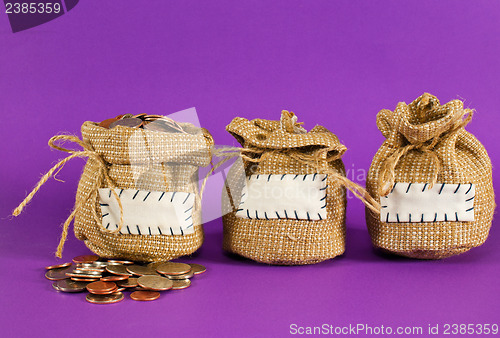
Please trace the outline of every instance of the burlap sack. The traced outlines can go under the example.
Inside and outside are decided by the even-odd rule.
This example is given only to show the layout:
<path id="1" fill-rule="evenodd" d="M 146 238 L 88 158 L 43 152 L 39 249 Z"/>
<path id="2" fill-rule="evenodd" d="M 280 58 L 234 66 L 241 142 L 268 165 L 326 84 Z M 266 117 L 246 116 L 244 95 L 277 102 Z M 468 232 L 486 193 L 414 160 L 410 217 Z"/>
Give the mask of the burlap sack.
<path id="1" fill-rule="evenodd" d="M 329 170 L 345 177 L 344 167 L 341 157 L 346 150 L 335 135 L 322 126 L 317 126 L 308 132 L 301 128 L 293 114 L 283 111 L 281 121 L 272 121 L 260 119 L 249 121 L 243 118 L 235 118 L 226 128 L 247 151 L 243 152 L 243 166 L 233 165 L 226 180 L 226 189 L 228 193 L 223 200 L 223 206 L 229 206 L 229 212 L 223 216 L 223 249 L 263 263 L 286 265 L 314 264 L 342 254 L 345 249 L 345 216 L 346 200 L 345 189 L 331 173 L 327 178 L 326 202 L 327 218 L 320 220 L 314 220 L 286 218 L 282 213 L 282 219 L 249 219 L 236 216 L 237 207 L 240 203 L 244 181 L 248 175 L 320 174 Z"/>
<path id="2" fill-rule="evenodd" d="M 137 261 L 164 261 L 195 252 L 203 243 L 203 232 L 201 216 L 201 203 L 198 187 L 198 168 L 209 164 L 211 160 L 212 137 L 207 131 L 188 124 L 181 124 L 191 133 L 166 133 L 120 126 L 108 129 L 99 126 L 93 122 L 85 122 L 81 127 L 82 141 L 73 136 L 57 135 L 48 142 L 54 148 L 72 153 L 72 155 L 58 163 L 40 182 L 34 192 L 61 166 L 73 157 L 88 157 L 77 189 L 75 208 L 65 224 L 57 255 L 60 256 L 69 224 L 74 215 L 74 231 L 77 238 L 84 241 L 88 248 L 101 257 L 127 259 Z M 165 192 L 181 192 L 195 194 L 194 205 L 191 213 L 194 227 L 194 234 L 123 234 L 114 229 L 109 229 L 103 223 L 98 188 L 112 188 L 109 193 L 118 196 L 121 191 L 127 189 L 135 189 L 158 193 Z M 83 151 L 71 151 L 56 144 L 66 141 L 76 142 L 83 147 Z M 30 199 L 26 199 L 20 210 L 16 210 L 18 214 Z M 157 225 L 151 224 L 154 230 Z"/>
<path id="3" fill-rule="evenodd" d="M 458 194 L 467 194 L 464 198 L 468 206 L 466 210 L 460 210 L 443 215 L 436 212 L 443 208 L 439 203 L 435 205 L 436 211 L 433 216 L 413 214 L 413 222 L 409 222 L 412 215 L 397 215 L 397 220 L 387 214 L 376 215 L 367 208 L 366 217 L 368 229 L 374 246 L 389 252 L 410 257 L 426 259 L 438 259 L 465 252 L 484 243 L 488 235 L 495 207 L 494 194 L 492 183 L 492 167 L 487 152 L 479 141 L 463 128 L 472 118 L 472 111 L 463 108 L 463 102 L 455 100 L 441 106 L 437 98 L 429 94 L 424 94 L 410 104 L 399 103 L 394 111 L 382 110 L 377 114 L 377 126 L 386 139 L 374 157 L 367 177 L 367 189 L 374 199 L 380 200 L 383 210 L 385 201 L 396 185 L 407 190 L 402 193 L 424 193 L 433 189 L 438 194 L 451 183 L 453 189 L 448 192 L 452 197 Z M 460 221 L 459 213 L 471 215 L 473 211 L 473 221 Z M 475 186 L 475 196 L 469 196 L 471 191 Z M 399 216 L 406 221 L 399 222 Z M 415 192 L 416 184 L 420 190 Z"/>

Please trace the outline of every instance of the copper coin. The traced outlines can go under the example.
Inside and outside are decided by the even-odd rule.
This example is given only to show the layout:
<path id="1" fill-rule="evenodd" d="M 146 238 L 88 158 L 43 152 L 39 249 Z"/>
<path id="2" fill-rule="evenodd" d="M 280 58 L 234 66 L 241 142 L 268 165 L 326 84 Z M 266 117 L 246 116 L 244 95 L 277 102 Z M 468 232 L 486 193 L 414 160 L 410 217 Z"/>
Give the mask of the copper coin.
<path id="1" fill-rule="evenodd" d="M 132 274 L 129 272 L 127 270 L 125 266 L 120 264 L 121 265 L 110 265 L 106 267 L 106 271 L 107 271 L 112 274 L 119 275 L 131 276 Z"/>
<path id="2" fill-rule="evenodd" d="M 142 120 L 138 118 L 130 117 L 125 118 L 125 117 L 121 119 L 113 122 L 112 122 L 109 127 L 111 129 L 117 126 L 121 126 L 125 127 L 134 128 L 140 127 L 142 123 Z"/>
<path id="3" fill-rule="evenodd" d="M 73 281 L 69 279 L 64 279 L 66 280 L 60 280 L 56 282 L 53 283 L 54 289 L 55 287 L 58 291 L 67 292 L 81 292 L 85 290 L 88 283 L 84 282 L 77 281 Z"/>
<path id="4" fill-rule="evenodd" d="M 71 262 L 68 262 L 64 263 L 55 265 L 47 266 L 44 268 L 48 270 L 63 268 L 71 266 L 72 264 Z"/>
<path id="5" fill-rule="evenodd" d="M 57 281 L 55 282 L 53 282 L 52 285 L 55 290 L 60 291 L 57 285 Z"/>
<path id="6" fill-rule="evenodd" d="M 78 256 L 74 258 L 73 257 L 73 262 L 76 263 L 91 263 L 96 261 L 100 258 L 96 255 L 81 255 L 83 256 Z"/>
<path id="7" fill-rule="evenodd" d="M 135 291 L 130 294 L 130 298 L 137 301 L 149 301 L 158 299 L 160 297 L 160 293 L 156 291 Z"/>
<path id="8" fill-rule="evenodd" d="M 86 300 L 91 303 L 98 304 L 106 304 L 115 303 L 123 300 L 124 298 L 124 294 L 120 292 L 116 292 L 108 295 L 99 295 L 93 294 L 91 293 L 86 296 Z"/>
<path id="9" fill-rule="evenodd" d="M 134 262 L 126 260 L 109 260 L 106 262 L 113 264 L 119 264 L 130 265 L 134 264 Z"/>
<path id="10" fill-rule="evenodd" d="M 66 272 L 71 270 L 71 267 L 67 267 L 65 268 L 53 269 L 49 270 L 45 273 L 45 277 L 50 280 L 55 280 L 53 281 L 62 280 L 68 278 L 68 277 L 66 274 Z"/>
<path id="11" fill-rule="evenodd" d="M 160 265 L 156 269 L 159 273 L 169 275 L 179 275 L 187 273 L 191 270 L 191 268 L 188 264 L 182 263 L 171 262 L 167 262 Z"/>
<path id="12" fill-rule="evenodd" d="M 112 282 L 126 280 L 130 277 L 129 276 L 121 275 L 114 275 L 110 276 L 106 276 L 99 279 L 102 281 L 110 281 Z"/>
<path id="13" fill-rule="evenodd" d="M 160 265 L 165 263 L 165 261 L 161 262 L 151 262 L 146 265 L 153 270 L 157 270 L 155 269 Z"/>
<path id="14" fill-rule="evenodd" d="M 129 278 L 126 280 L 118 281 L 116 284 L 120 287 L 130 288 L 139 286 L 138 285 L 137 278 Z"/>
<path id="15" fill-rule="evenodd" d="M 111 294 L 117 292 L 118 292 L 118 287 L 113 288 L 115 289 L 104 291 L 96 291 L 90 293 L 101 295 Z"/>
<path id="16" fill-rule="evenodd" d="M 117 288 L 117 287 L 116 283 L 112 282 L 97 281 L 91 283 L 86 286 L 87 290 L 92 293 L 99 293 L 108 292 Z"/>
<path id="17" fill-rule="evenodd" d="M 118 120 L 119 119 L 115 117 L 115 118 L 106 119 L 100 122 L 98 125 L 101 127 L 109 129 L 111 123 L 112 123 Z"/>
<path id="18" fill-rule="evenodd" d="M 121 292 L 126 290 L 126 288 L 124 287 L 120 287 L 116 289 L 116 292 Z"/>
<path id="19" fill-rule="evenodd" d="M 156 291 L 163 291 L 171 289 L 173 285 L 172 281 L 167 278 L 159 276 L 151 275 L 145 275 L 147 276 L 142 276 L 138 278 L 138 285 L 144 288 L 144 289 Z"/>
<path id="20" fill-rule="evenodd" d="M 206 272 L 206 267 L 202 265 L 194 263 L 189 263 L 189 266 L 190 264 L 192 270 L 195 275 L 201 274 L 205 272 Z"/>
<path id="21" fill-rule="evenodd" d="M 97 278 L 85 278 L 75 277 L 71 277 L 71 280 L 75 281 L 84 282 L 94 282 L 100 280 Z"/>
<path id="22" fill-rule="evenodd" d="M 156 271 L 155 270 L 150 268 L 147 266 L 136 265 L 126 266 L 127 271 L 135 275 L 141 276 L 150 275 L 158 275 Z"/>
<path id="23" fill-rule="evenodd" d="M 179 275 L 164 275 L 168 278 L 172 280 L 190 279 L 190 278 L 194 277 L 195 274 L 194 273 L 191 269 L 188 273 Z"/>
<path id="24" fill-rule="evenodd" d="M 191 281 L 188 279 L 184 279 L 180 280 L 172 280 L 173 284 L 172 290 L 175 290 L 184 289 L 190 286 L 191 285 Z"/>

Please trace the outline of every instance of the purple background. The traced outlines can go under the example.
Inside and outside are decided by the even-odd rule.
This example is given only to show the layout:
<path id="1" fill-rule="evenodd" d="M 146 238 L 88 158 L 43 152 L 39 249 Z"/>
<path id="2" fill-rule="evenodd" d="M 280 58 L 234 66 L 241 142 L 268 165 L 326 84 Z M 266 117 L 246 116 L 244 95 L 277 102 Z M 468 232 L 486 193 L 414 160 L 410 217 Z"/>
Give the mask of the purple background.
<path id="1" fill-rule="evenodd" d="M 62 224 L 72 207 L 75 190 L 84 161 L 79 159 L 67 164 L 58 177 L 66 183 L 49 180 L 22 215 L 14 220 L 8 215 L 49 168 L 65 154 L 48 149 L 47 140 L 58 132 L 78 133 L 83 120 L 99 121 L 125 112 L 172 113 L 195 105 L 202 125 L 210 130 L 218 144 L 237 145 L 224 128 L 235 117 L 278 119 L 281 109 L 293 110 L 308 129 L 319 123 L 336 133 L 349 150 L 344 157 L 347 170 L 366 170 L 383 139 L 375 124 L 376 113 L 383 108 L 393 109 L 399 101 L 410 102 L 427 90 L 443 102 L 462 97 L 468 106 L 478 111 L 468 128 L 488 149 L 494 165 L 499 165 L 498 134 L 500 25 L 498 19 L 500 3 L 493 1 L 162 1 L 121 1 L 84 1 L 68 14 L 38 27 L 13 35 L 3 8 L 0 14 L 0 98 L 2 159 L 0 257 L 4 283 L 0 289 L 0 332 L 2 336 L 111 335 L 283 336 L 289 334 L 289 325 L 345 325 L 361 323 L 390 326 L 423 326 L 448 323 L 499 323 L 500 231 L 494 223 L 486 244 L 460 256 L 440 261 L 422 261 L 378 256 L 372 249 L 364 221 L 364 209 L 360 201 L 349 200 L 347 219 L 347 250 L 343 257 L 308 267 L 274 267 L 225 256 L 221 250 L 222 224 L 220 219 L 206 224 L 206 241 L 198 254 L 187 260 L 204 264 L 210 271 L 194 280 L 190 289 L 164 294 L 160 300 L 146 304 L 129 300 L 103 307 L 87 303 L 82 295 L 56 293 L 43 275 L 43 267 L 55 261 L 53 256 Z M 64 262 L 89 250 L 71 234 L 64 253 Z"/>

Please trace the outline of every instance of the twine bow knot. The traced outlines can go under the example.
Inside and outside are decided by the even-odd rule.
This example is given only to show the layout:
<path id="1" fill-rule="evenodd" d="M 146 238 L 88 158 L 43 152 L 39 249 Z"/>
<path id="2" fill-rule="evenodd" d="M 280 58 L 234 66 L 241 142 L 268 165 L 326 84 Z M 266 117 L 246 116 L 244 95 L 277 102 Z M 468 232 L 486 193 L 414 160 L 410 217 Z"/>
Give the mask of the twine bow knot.
<path id="1" fill-rule="evenodd" d="M 87 194 L 81 199 L 75 203 L 73 210 L 64 223 L 60 241 L 57 248 L 56 256 L 61 258 L 63 249 L 68 233 L 68 229 L 71 222 L 74 218 L 76 214 L 87 200 L 97 201 L 99 189 L 104 180 L 117 200 L 120 210 L 120 220 L 119 227 L 113 230 L 109 230 L 103 227 L 101 219 L 97 214 L 95 208 L 91 208 L 94 219 L 100 227 L 102 231 L 106 232 L 115 233 L 119 232 L 123 225 L 123 208 L 119 197 L 115 190 L 116 186 L 108 173 L 108 165 L 100 155 L 94 150 L 90 144 L 79 139 L 78 137 L 69 135 L 58 135 L 51 138 L 48 143 L 51 148 L 72 154 L 57 163 L 42 177 L 34 188 L 13 212 L 13 216 L 18 216 L 42 186 L 52 177 L 56 177 L 57 173 L 63 168 L 65 164 L 74 158 L 78 157 L 91 159 L 98 164 L 99 170 L 91 188 Z M 84 150 L 76 150 L 68 149 L 56 144 L 61 141 L 63 142 L 67 141 L 75 143 L 81 146 Z"/>

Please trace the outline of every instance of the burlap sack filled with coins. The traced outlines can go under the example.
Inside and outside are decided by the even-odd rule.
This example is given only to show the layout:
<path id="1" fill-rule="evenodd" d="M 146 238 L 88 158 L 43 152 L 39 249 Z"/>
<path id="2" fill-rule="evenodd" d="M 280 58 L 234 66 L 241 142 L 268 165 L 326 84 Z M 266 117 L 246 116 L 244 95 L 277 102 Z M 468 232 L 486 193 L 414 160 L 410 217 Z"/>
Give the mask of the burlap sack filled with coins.
<path id="1" fill-rule="evenodd" d="M 393 253 L 414 258 L 431 259 L 443 258 L 465 252 L 484 243 L 489 233 L 495 206 L 492 182 L 492 168 L 490 158 L 481 143 L 471 134 L 464 129 L 472 116 L 472 110 L 462 108 L 464 103 L 457 99 L 442 106 L 437 98 L 426 93 L 410 104 L 399 103 L 394 111 L 384 109 L 377 114 L 377 126 L 386 139 L 376 154 L 371 165 L 367 180 L 367 189 L 374 198 L 380 200 L 381 208 L 380 216 L 374 214 L 368 209 L 366 213 L 367 225 L 374 246 Z"/>
<path id="2" fill-rule="evenodd" d="M 74 231 L 77 238 L 84 241 L 88 248 L 101 257 L 126 259 L 137 261 L 164 261 L 195 252 L 203 243 L 203 233 L 201 215 L 201 199 L 198 187 L 198 168 L 210 164 L 213 139 L 207 130 L 188 124 L 178 124 L 170 120 L 179 130 L 156 131 L 167 127 L 159 122 L 168 120 L 154 115 L 156 120 L 146 128 L 127 126 L 127 121 L 111 128 L 103 127 L 103 123 L 116 120 L 120 117 L 104 121 L 100 124 L 86 121 L 81 127 L 82 141 L 75 136 L 63 135 L 55 136 L 48 142 L 52 147 L 72 154 L 51 169 L 21 205 L 13 213 L 18 215 L 42 184 L 68 161 L 75 157 L 88 157 L 78 187 L 74 210 L 64 225 L 62 237 L 56 255 L 60 257 L 70 222 L 74 218 Z M 73 142 L 83 147 L 82 151 L 71 150 L 60 146 L 64 142 Z M 134 123 L 139 119 L 135 117 L 129 120 Z"/>
<path id="3" fill-rule="evenodd" d="M 322 174 L 327 170 L 331 170 L 345 177 L 344 167 L 341 157 L 346 150 L 335 135 L 322 126 L 317 126 L 308 132 L 297 122 L 297 117 L 292 113 L 284 111 L 279 122 L 260 119 L 249 121 L 243 118 L 235 118 L 226 128 L 246 150 L 242 155 L 242 165 L 234 164 L 229 173 L 226 182 L 227 195 L 223 195 L 223 234 L 223 249 L 263 263 L 287 265 L 296 265 L 317 263 L 342 254 L 345 248 L 345 215 L 346 201 L 345 188 L 336 181 L 333 175 Z"/>

